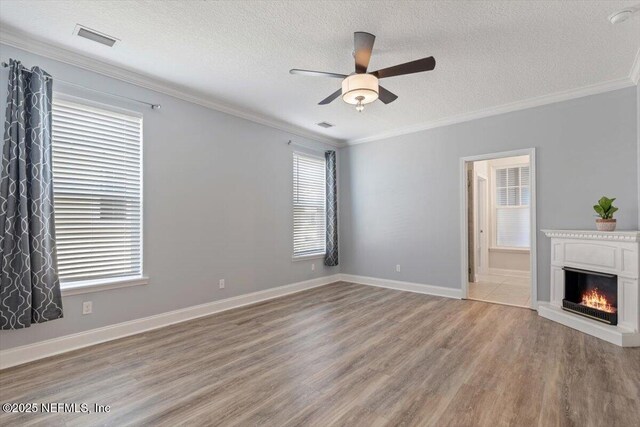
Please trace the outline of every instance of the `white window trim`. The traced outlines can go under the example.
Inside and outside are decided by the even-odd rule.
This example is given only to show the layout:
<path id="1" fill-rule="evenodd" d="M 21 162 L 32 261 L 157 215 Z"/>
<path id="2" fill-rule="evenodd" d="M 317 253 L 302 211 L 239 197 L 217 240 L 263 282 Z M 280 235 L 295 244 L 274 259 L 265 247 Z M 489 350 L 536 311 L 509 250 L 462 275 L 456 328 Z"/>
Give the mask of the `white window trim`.
<path id="1" fill-rule="evenodd" d="M 318 253 L 316 254 L 308 254 L 296 256 L 292 256 L 292 260 L 295 262 L 298 261 L 302 261 L 314 259 L 320 259 L 325 258 L 326 254 L 327 253 Z"/>
<path id="2" fill-rule="evenodd" d="M 324 258 L 326 255 L 326 239 L 325 242 L 324 251 L 316 253 L 300 255 L 295 255 L 294 250 L 294 241 L 295 237 L 293 223 L 292 221 L 291 237 L 292 251 L 292 262 L 300 261 L 304 261 L 314 259 Z M 316 153 L 312 153 L 305 151 L 300 151 L 296 150 L 292 151 L 291 158 L 293 164 L 293 156 L 298 155 L 312 157 L 326 162 L 325 157 L 321 155 Z M 293 211 L 295 207 L 295 203 L 294 198 L 292 192 L 291 205 L 291 211 L 293 216 Z M 326 176 L 325 178 L 325 183 L 324 196 L 325 204 L 324 209 L 326 213 Z M 325 234 L 326 232 L 326 222 L 325 224 Z"/>
<path id="3" fill-rule="evenodd" d="M 124 108 L 110 104 L 103 103 L 57 91 L 53 91 L 52 96 L 55 99 L 83 104 L 95 108 L 108 110 L 117 113 L 129 115 L 138 117 L 143 120 L 140 132 L 140 230 L 141 237 L 140 252 L 140 261 L 142 274 L 138 276 L 128 276 L 66 282 L 60 281 L 61 296 L 67 296 L 97 292 L 114 289 L 144 285 L 149 284 L 150 280 L 149 276 L 145 274 L 144 245 L 145 238 L 144 229 L 144 164 L 143 160 L 144 156 L 144 116 L 142 112 Z"/>
<path id="4" fill-rule="evenodd" d="M 493 252 L 508 253 L 529 253 L 530 249 L 529 248 L 509 247 L 491 247 L 490 246 L 489 251 Z"/>
<path id="5" fill-rule="evenodd" d="M 526 162 L 514 162 L 497 165 L 491 165 L 490 168 L 491 179 L 490 204 L 490 224 L 491 228 L 489 250 L 495 252 L 499 251 L 517 253 L 528 253 L 530 248 L 499 246 L 497 243 L 497 206 L 496 201 L 497 197 L 496 178 L 496 169 L 515 168 L 530 166 L 530 163 Z M 502 206 L 502 208 L 509 208 L 520 209 L 525 208 L 529 210 L 531 206 L 528 205 L 524 206 Z M 530 182 L 529 188 L 531 188 L 531 184 Z"/>
<path id="6" fill-rule="evenodd" d="M 149 277 L 145 276 L 128 276 L 126 277 L 110 278 L 73 282 L 61 283 L 61 290 L 62 296 L 68 296 L 89 293 L 98 292 L 108 290 L 135 286 L 146 285 L 150 282 Z"/>

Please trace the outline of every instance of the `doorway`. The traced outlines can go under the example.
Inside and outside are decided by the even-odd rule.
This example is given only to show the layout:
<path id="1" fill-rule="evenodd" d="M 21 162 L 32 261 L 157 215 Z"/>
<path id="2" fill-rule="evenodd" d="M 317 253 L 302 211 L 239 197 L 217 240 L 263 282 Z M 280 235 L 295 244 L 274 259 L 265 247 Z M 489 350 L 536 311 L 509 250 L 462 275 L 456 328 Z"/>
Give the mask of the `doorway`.
<path id="1" fill-rule="evenodd" d="M 535 309 L 537 296 L 535 212 L 535 151 L 531 149 L 469 157 L 461 159 L 462 181 L 462 200 L 461 230 L 463 238 L 463 278 L 462 289 L 464 298 Z"/>

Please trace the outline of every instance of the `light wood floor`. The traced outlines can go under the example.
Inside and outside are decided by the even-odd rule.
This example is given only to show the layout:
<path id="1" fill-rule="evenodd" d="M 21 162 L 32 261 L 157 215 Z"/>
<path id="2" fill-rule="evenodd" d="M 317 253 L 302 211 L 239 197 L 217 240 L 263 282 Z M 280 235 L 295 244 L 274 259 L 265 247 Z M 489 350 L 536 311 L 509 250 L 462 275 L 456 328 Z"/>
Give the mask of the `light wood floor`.
<path id="1" fill-rule="evenodd" d="M 522 307 L 531 307 L 531 287 L 529 278 L 504 277 L 496 276 L 489 276 L 487 280 L 468 283 L 468 298 L 470 299 Z"/>
<path id="2" fill-rule="evenodd" d="M 2 402 L 86 402 L 112 405 L 110 414 L 0 415 L 0 425 L 125 425 L 334 426 L 421 425 L 444 426 L 637 426 L 640 419 L 640 349 L 623 349 L 546 320 L 526 309 L 469 301 L 455 300 L 352 284 L 336 283 L 297 294 L 84 349 L 0 372 Z"/>

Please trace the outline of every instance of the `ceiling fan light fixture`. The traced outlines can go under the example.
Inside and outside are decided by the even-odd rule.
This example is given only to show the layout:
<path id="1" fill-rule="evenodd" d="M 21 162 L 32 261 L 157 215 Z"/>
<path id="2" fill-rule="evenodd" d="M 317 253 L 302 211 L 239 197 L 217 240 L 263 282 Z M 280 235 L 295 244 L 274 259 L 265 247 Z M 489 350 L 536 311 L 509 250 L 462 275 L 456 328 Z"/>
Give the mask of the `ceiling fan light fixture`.
<path id="1" fill-rule="evenodd" d="M 640 4 L 628 7 L 613 13 L 608 18 L 612 24 L 618 24 L 623 22 L 630 18 L 634 14 L 640 11 Z"/>
<path id="2" fill-rule="evenodd" d="M 350 75 L 292 68 L 289 73 L 311 76 L 318 76 L 342 79 L 342 86 L 317 104 L 320 105 L 328 105 L 341 95 L 344 102 L 355 105 L 357 111 L 361 112 L 366 104 L 371 103 L 378 99 L 386 105 L 394 101 L 399 97 L 378 84 L 378 79 L 430 71 L 435 69 L 436 62 L 433 56 L 423 58 L 370 72 L 368 72 L 369 63 L 375 39 L 375 35 L 364 32 L 354 32 L 354 45 L 355 73 Z"/>
<path id="3" fill-rule="evenodd" d="M 342 83 L 342 98 L 344 102 L 357 106 L 358 111 L 363 111 L 360 109 L 366 104 L 373 102 L 378 99 L 379 93 L 378 80 L 374 75 L 362 73 L 364 74 L 354 74 L 345 78 Z"/>

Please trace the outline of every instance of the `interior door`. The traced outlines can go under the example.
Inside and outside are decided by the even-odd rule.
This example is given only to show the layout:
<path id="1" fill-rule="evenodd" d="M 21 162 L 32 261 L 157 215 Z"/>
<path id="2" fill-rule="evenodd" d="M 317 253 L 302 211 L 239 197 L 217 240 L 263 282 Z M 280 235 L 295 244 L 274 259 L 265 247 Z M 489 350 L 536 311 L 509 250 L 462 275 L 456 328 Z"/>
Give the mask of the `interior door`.
<path id="1" fill-rule="evenodd" d="M 474 177 L 473 162 L 466 163 L 467 187 L 467 217 L 468 221 L 467 226 L 467 233 L 468 243 L 467 247 L 468 251 L 468 282 L 474 282 L 475 278 L 476 264 L 476 249 L 475 251 L 476 243 L 476 236 L 474 224 L 474 211 L 476 207 L 474 200 L 474 184 L 473 175 Z"/>
<path id="2" fill-rule="evenodd" d="M 488 265 L 487 264 L 487 216 L 488 196 L 487 181 L 484 177 L 477 176 L 477 186 L 476 209 L 477 215 L 476 240 L 476 274 L 486 274 Z"/>

